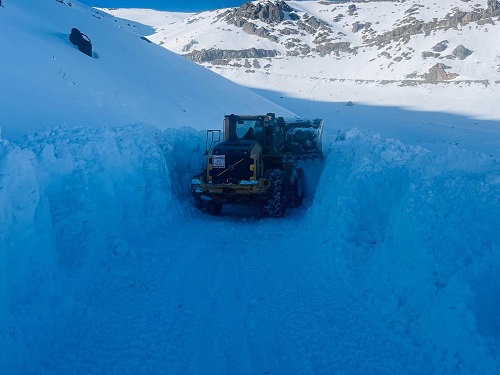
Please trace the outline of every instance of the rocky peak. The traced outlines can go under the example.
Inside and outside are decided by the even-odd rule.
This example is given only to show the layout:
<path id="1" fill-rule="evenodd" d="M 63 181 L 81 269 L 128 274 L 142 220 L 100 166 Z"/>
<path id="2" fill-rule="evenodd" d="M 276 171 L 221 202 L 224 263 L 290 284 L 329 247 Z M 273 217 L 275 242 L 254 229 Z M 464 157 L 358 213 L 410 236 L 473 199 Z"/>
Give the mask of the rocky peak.
<path id="1" fill-rule="evenodd" d="M 251 35 L 254 35 L 265 38 L 277 43 L 278 39 L 275 35 L 272 35 L 273 28 L 272 26 L 284 21 L 285 17 L 285 12 L 290 12 L 294 10 L 283 1 L 272 1 L 266 0 L 255 4 L 251 2 L 246 2 L 241 6 L 227 11 L 217 17 L 218 20 L 222 19 L 226 22 L 240 28 L 245 32 Z M 259 20 L 270 26 L 259 26 L 255 21 Z"/>
<path id="2" fill-rule="evenodd" d="M 232 16 L 235 18 L 243 18 L 249 20 L 256 20 L 258 19 L 265 23 L 270 24 L 278 23 L 284 20 L 284 11 L 289 12 L 293 10 L 283 1 L 279 1 L 275 2 L 265 1 L 267 2 L 260 2 L 256 4 L 249 2 L 244 3 L 243 5 L 239 7 L 234 9 Z"/>

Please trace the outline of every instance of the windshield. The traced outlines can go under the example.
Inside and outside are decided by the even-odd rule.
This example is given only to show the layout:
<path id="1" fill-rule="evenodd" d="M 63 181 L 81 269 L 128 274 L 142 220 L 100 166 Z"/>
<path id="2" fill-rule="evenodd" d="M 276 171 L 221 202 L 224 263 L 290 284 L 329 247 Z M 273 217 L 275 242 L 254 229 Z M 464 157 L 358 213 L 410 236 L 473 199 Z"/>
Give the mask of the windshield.
<path id="1" fill-rule="evenodd" d="M 239 120 L 236 125 L 236 131 L 238 139 L 255 140 L 262 140 L 262 121 L 258 120 Z"/>

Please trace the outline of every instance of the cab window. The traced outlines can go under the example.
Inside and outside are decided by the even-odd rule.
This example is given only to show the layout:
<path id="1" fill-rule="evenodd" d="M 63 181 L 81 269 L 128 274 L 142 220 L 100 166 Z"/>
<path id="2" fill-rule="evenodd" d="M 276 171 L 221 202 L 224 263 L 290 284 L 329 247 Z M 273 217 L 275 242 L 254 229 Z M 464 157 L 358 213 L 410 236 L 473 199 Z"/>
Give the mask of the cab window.
<path id="1" fill-rule="evenodd" d="M 262 138 L 262 130 L 263 128 L 262 121 L 258 120 L 239 120 L 236 126 L 236 132 L 239 139 L 253 139 L 258 140 Z"/>

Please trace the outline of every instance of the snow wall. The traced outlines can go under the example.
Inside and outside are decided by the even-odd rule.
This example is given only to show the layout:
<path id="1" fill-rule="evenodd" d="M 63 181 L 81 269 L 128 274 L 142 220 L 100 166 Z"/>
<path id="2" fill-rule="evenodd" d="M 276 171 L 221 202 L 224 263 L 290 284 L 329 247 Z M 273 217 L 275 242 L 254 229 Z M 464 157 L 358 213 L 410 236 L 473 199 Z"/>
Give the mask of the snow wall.
<path id="1" fill-rule="evenodd" d="M 321 177 L 313 204 L 308 213 L 308 222 L 316 240 L 313 248 L 332 253 L 335 272 L 343 272 L 342 277 L 346 282 L 369 298 L 376 310 L 386 312 L 387 322 L 403 335 L 412 337 L 417 345 L 431 359 L 436 373 L 495 373 L 499 367 L 500 303 L 496 297 L 500 289 L 500 225 L 500 164 L 491 157 L 450 147 L 447 154 L 438 155 L 419 147 L 409 147 L 396 140 L 380 139 L 379 135 L 363 134 L 354 129 L 337 135 L 331 140 L 331 150 Z"/>
<path id="2" fill-rule="evenodd" d="M 8 373 L 31 373 L 53 337 L 63 330 L 65 317 L 86 300 L 96 272 L 105 272 L 105 266 L 113 263 L 113 257 L 129 255 L 134 250 L 134 243 L 140 243 L 153 234 L 167 230 L 167 225 L 182 214 L 183 208 L 180 202 L 186 201 L 191 172 L 199 168 L 205 145 L 204 135 L 192 129 L 159 131 L 139 124 L 127 127 L 111 129 L 71 129 L 63 127 L 40 132 L 25 138 L 19 146 L 2 140 L 0 151 L 0 368 L 9 369 Z"/>
<path id="3" fill-rule="evenodd" d="M 353 289 L 353 293 L 370 298 L 375 308 L 385 312 L 387 321 L 402 335 L 410 336 L 433 362 L 437 373 L 472 373 L 498 369 L 498 347 L 500 343 L 500 303 L 495 297 L 500 292 L 499 255 L 500 164 L 490 157 L 450 148 L 447 155 L 438 155 L 417 147 L 408 147 L 397 141 L 351 130 L 325 137 L 326 161 L 313 198 L 299 224 L 309 232 L 311 251 L 323 252 L 330 265 Z M 138 124 L 115 129 L 55 128 L 31 135 L 18 144 L 2 141 L 0 148 L 0 364 L 12 373 L 33 372 L 50 341 L 64 330 L 65 317 L 85 302 L 95 275 L 113 264 L 113 257 L 133 254 L 135 245 L 158 233 L 175 230 L 175 221 L 193 214 L 187 186 L 191 176 L 202 164 L 205 134 L 189 128 L 162 131 Z"/>

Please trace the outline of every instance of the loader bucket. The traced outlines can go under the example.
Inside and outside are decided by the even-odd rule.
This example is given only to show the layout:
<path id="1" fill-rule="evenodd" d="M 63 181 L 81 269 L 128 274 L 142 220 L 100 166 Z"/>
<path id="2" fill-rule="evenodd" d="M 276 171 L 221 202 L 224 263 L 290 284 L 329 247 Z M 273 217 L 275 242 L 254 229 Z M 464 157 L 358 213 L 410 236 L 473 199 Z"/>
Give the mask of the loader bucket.
<path id="1" fill-rule="evenodd" d="M 299 159 L 318 158 L 322 158 L 322 140 L 323 120 L 321 119 L 310 120 L 306 119 L 285 119 L 287 135 L 287 146 L 291 153 L 291 156 Z"/>

